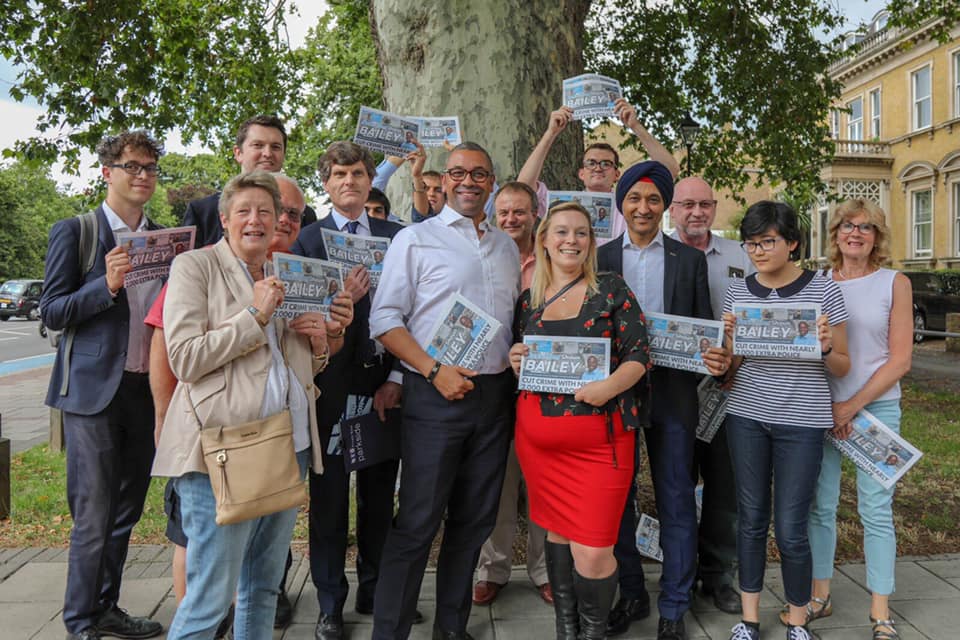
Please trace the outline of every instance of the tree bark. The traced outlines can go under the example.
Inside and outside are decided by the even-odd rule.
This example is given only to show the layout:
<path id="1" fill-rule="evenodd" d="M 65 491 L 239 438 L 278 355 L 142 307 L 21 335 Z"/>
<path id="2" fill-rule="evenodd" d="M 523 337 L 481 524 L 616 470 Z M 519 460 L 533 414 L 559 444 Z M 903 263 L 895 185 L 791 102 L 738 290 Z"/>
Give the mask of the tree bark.
<path id="1" fill-rule="evenodd" d="M 385 105 L 389 111 L 406 115 L 429 116 L 460 115 L 464 139 L 479 143 L 491 153 L 499 183 L 514 179 L 548 124 L 549 113 L 561 105 L 562 79 L 583 73 L 583 27 L 591 0 L 563 0 L 553 3 L 531 3 L 518 0 L 498 0 L 478 3 L 459 0 L 370 0 L 371 25 L 384 84 Z M 577 188 L 576 172 L 583 145 L 579 125 L 572 126 L 557 139 L 541 177 L 552 189 Z M 391 201 L 399 215 L 409 211 L 410 182 L 398 179 L 391 186 Z M 446 154 L 445 150 L 429 150 L 427 169 L 443 170 Z"/>

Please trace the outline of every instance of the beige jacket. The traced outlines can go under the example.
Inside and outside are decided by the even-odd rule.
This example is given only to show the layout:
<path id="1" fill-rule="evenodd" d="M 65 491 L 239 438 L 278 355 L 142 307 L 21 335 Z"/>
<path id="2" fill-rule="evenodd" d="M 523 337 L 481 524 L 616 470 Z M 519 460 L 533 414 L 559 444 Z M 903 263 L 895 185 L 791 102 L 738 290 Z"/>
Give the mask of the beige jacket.
<path id="1" fill-rule="evenodd" d="M 163 314 L 166 341 L 172 370 L 179 381 L 169 405 L 157 449 L 152 472 L 156 476 L 178 477 L 189 472 L 208 473 L 202 457 L 198 417 L 203 426 L 242 424 L 259 418 L 271 360 L 266 334 L 246 307 L 253 303 L 253 288 L 243 266 L 223 239 L 210 250 L 192 251 L 178 256 L 172 266 Z M 286 321 L 277 321 L 287 361 L 305 390 L 308 401 L 313 471 L 322 473 L 321 448 L 317 432 L 315 399 L 321 393 L 314 385 L 315 366 L 308 338 L 288 328 Z"/>

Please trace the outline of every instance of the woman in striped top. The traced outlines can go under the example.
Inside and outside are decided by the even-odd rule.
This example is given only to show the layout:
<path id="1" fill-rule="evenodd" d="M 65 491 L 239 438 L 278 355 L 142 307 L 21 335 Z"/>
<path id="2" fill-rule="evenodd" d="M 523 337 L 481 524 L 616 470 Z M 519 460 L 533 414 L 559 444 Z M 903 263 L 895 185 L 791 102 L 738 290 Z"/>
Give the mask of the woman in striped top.
<path id="1" fill-rule="evenodd" d="M 913 334 L 911 282 L 902 273 L 881 267 L 889 259 L 889 232 L 883 211 L 869 200 L 850 200 L 839 206 L 829 225 L 829 252 L 832 268 L 828 274 L 841 289 L 849 312 L 851 368 L 848 376 L 829 380 L 834 402 L 835 436 L 847 438 L 851 431 L 851 419 L 864 408 L 895 432 L 899 432 L 900 414 L 900 379 L 911 367 Z M 871 619 L 874 640 L 893 640 L 899 637 L 890 614 L 888 599 L 894 588 L 894 570 L 896 558 L 896 539 L 892 508 L 894 488 L 886 489 L 868 474 L 857 470 L 858 509 L 863 527 L 867 587 L 871 594 Z M 824 449 L 816 496 L 810 515 L 809 533 L 813 560 L 813 593 L 809 616 L 814 619 L 831 615 L 830 581 L 832 577 L 836 539 L 836 519 L 840 488 L 841 455 L 835 447 L 829 446 Z"/>
<path id="2" fill-rule="evenodd" d="M 819 474 L 825 430 L 834 427 L 827 373 L 840 377 L 849 370 L 845 326 L 847 317 L 840 287 L 820 273 L 801 269 L 795 262 L 802 236 L 794 210 L 784 203 L 762 201 L 748 208 L 740 227 L 742 243 L 758 273 L 733 282 L 725 295 L 724 319 L 729 337 L 735 329 L 734 304 L 764 304 L 819 305 L 822 313 L 815 325 L 823 360 L 803 360 L 787 357 L 734 356 L 734 363 L 725 380 L 730 386 L 726 426 L 738 497 L 738 557 L 743 620 L 733 628 L 731 640 L 756 640 L 759 636 L 759 604 L 763 581 L 773 485 L 774 523 L 785 593 L 789 607 L 787 640 L 809 640 L 806 612 L 811 593 L 811 554 L 807 534 L 807 518 Z"/>

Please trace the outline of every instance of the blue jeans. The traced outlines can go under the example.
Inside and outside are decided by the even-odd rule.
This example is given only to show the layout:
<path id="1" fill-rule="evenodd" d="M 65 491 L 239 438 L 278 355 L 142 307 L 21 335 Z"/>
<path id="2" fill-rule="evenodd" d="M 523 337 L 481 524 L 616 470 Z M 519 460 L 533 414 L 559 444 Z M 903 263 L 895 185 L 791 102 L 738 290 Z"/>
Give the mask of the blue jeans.
<path id="1" fill-rule="evenodd" d="M 890 595 L 895 589 L 894 571 L 896 558 L 896 539 L 892 508 L 894 488 L 886 489 L 869 475 L 857 469 L 858 510 L 864 530 L 867 588 L 878 595 Z M 836 541 L 836 517 L 840 491 L 841 453 L 831 445 L 825 445 L 816 496 L 809 515 L 809 537 L 813 560 L 813 579 L 829 579 L 833 576 Z M 898 399 L 872 402 L 865 409 L 898 434 L 901 412 Z"/>
<path id="2" fill-rule="evenodd" d="M 220 526 L 215 523 L 215 501 L 208 474 L 192 472 L 175 479 L 175 487 L 179 497 L 184 531 L 189 541 L 187 548 L 187 593 L 177 610 L 167 635 L 168 640 L 195 639 L 210 640 L 226 614 L 236 592 L 236 605 L 233 636 L 236 640 L 259 640 L 272 637 L 277 598 L 298 509 L 291 509 L 240 523 Z M 297 454 L 302 476 L 309 463 L 310 449 Z"/>
<path id="3" fill-rule="evenodd" d="M 812 565 L 810 546 L 807 535 L 808 517 L 819 474 L 825 433 L 823 429 L 769 423 L 727 414 L 727 438 L 734 469 L 738 503 L 738 549 L 740 589 L 748 594 L 762 591 L 771 507 L 771 481 L 773 485 L 774 524 L 776 540 L 781 557 L 781 568 L 786 600 L 794 606 L 804 606 L 810 601 Z"/>

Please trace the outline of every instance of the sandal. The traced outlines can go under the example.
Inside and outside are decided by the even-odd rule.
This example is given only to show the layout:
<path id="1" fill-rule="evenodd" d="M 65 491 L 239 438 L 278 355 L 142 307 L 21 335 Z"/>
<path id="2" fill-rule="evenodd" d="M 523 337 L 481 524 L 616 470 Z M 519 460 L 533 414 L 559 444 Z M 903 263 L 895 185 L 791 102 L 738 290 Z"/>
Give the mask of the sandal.
<path id="1" fill-rule="evenodd" d="M 876 619 L 869 617 L 870 621 L 873 625 L 873 640 L 899 640 L 900 636 L 895 627 L 895 621 L 892 619 L 884 620 Z"/>
<path id="2" fill-rule="evenodd" d="M 822 599 L 812 595 L 810 601 L 806 606 L 807 617 L 805 625 L 817 619 L 829 617 L 832 613 L 831 593 L 826 598 Z M 784 625 L 789 625 L 789 620 L 790 604 L 785 604 L 781 610 L 779 616 L 780 621 Z M 875 640 L 895 640 L 900 636 L 896 636 L 888 639 L 878 638 Z M 814 609 L 814 604 L 819 605 L 819 608 Z"/>

